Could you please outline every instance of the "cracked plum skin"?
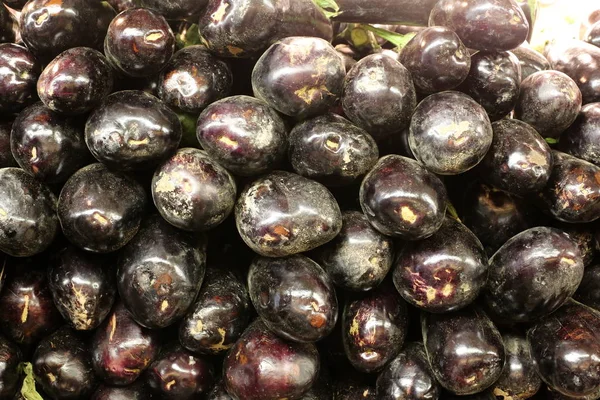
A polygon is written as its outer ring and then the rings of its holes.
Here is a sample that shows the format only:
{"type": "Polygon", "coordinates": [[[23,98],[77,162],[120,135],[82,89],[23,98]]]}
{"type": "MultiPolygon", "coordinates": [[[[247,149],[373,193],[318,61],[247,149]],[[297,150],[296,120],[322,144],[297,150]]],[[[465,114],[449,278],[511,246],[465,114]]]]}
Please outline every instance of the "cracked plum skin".
{"type": "Polygon", "coordinates": [[[25,47],[20,45],[9,43],[0,44],[0,68],[2,68],[3,73],[0,79],[0,113],[5,114],[17,113],[27,106],[35,101],[37,97],[36,88],[36,84],[41,71],[41,65],[31,51],[25,47]]]}
{"type": "Polygon", "coordinates": [[[514,334],[503,334],[502,337],[504,343],[506,355],[506,360],[503,371],[500,377],[493,387],[494,394],[506,399],[525,399],[530,398],[538,392],[541,386],[542,382],[538,374],[532,358],[530,348],[525,337],[514,334]]]}
{"type": "Polygon", "coordinates": [[[23,356],[21,350],[12,342],[3,336],[0,335],[0,398],[12,398],[20,387],[20,376],[19,365],[23,360],[23,356]]]}
{"type": "Polygon", "coordinates": [[[428,237],[437,231],[442,224],[445,215],[447,195],[445,187],[438,177],[421,166],[414,160],[397,155],[389,155],[381,158],[363,180],[360,189],[360,204],[364,213],[373,227],[383,234],[409,240],[416,240],[428,237]]]}
{"type": "Polygon", "coordinates": [[[332,240],[341,231],[342,221],[341,211],[333,195],[321,184],[295,174],[283,171],[275,171],[254,181],[241,192],[235,207],[235,216],[237,229],[244,242],[259,255],[270,257],[282,257],[311,250],[332,240]]]}

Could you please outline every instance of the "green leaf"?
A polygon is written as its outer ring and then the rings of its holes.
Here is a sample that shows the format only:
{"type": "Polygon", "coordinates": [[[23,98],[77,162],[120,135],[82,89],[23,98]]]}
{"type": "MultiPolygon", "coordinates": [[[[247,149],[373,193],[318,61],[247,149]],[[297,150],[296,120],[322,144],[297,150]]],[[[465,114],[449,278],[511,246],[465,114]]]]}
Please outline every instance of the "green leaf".
{"type": "Polygon", "coordinates": [[[447,201],[447,212],[451,217],[460,222],[462,222],[461,221],[455,208],[453,205],[450,201],[447,201]]]}
{"type": "Polygon", "coordinates": [[[188,147],[201,148],[197,138],[196,133],[196,127],[198,116],[199,115],[195,115],[187,113],[179,112],[177,114],[182,126],[182,137],[180,147],[188,147]]]}
{"type": "Polygon", "coordinates": [[[378,36],[388,41],[396,46],[401,49],[417,34],[415,33],[401,34],[391,31],[384,29],[378,28],[371,25],[363,25],[364,29],[365,29],[374,33],[378,36]]]}
{"type": "Polygon", "coordinates": [[[555,144],[559,143],[559,140],[554,138],[548,138],[550,137],[546,138],[545,139],[548,144],[555,144]]]}
{"type": "Polygon", "coordinates": [[[527,0],[527,3],[529,7],[532,21],[534,24],[537,17],[537,15],[539,4],[539,0],[527,0]]]}
{"type": "Polygon", "coordinates": [[[25,376],[21,390],[21,395],[27,400],[43,400],[42,396],[37,392],[32,368],[32,364],[29,362],[25,362],[20,364],[19,368],[21,372],[25,373],[25,376]]]}
{"type": "Polygon", "coordinates": [[[332,18],[338,15],[339,15],[339,7],[337,4],[334,0],[313,0],[313,3],[322,10],[322,11],[328,18],[332,18]]]}

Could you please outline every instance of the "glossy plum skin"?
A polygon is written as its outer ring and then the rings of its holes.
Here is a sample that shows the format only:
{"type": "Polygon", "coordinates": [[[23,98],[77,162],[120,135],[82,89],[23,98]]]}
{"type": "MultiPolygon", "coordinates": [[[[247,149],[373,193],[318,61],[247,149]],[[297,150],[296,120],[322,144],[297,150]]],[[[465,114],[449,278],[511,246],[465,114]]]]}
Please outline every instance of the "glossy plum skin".
{"type": "Polygon", "coordinates": [[[244,176],[259,175],[279,166],[284,158],[287,147],[287,129],[284,122],[277,112],[262,101],[246,95],[237,95],[220,100],[211,104],[203,111],[198,119],[196,134],[199,141],[205,151],[214,159],[234,174],[244,176]]]}
{"type": "Polygon", "coordinates": [[[374,139],[365,131],[339,115],[333,114],[328,114],[303,121],[295,126],[289,134],[289,159],[293,169],[298,174],[320,182],[327,186],[342,186],[353,183],[366,174],[375,164],[379,157],[378,147],[374,139]]]}
{"type": "Polygon", "coordinates": [[[94,393],[91,398],[91,400],[147,400],[153,398],[148,388],[143,384],[136,384],[125,387],[114,387],[101,385],[94,393]]]}
{"type": "Polygon", "coordinates": [[[314,37],[288,37],[273,44],[260,58],[257,62],[252,73],[252,85],[254,96],[264,101],[277,111],[289,116],[303,118],[321,114],[329,109],[341,95],[344,83],[345,71],[343,61],[331,44],[322,39],[314,37]]]}
{"type": "Polygon", "coordinates": [[[12,398],[19,388],[20,378],[19,365],[23,359],[21,351],[16,345],[4,337],[0,335],[0,398],[12,398]]]}
{"type": "Polygon", "coordinates": [[[585,36],[585,41],[597,47],[600,47],[600,23],[597,22],[591,26],[587,33],[586,38],[585,36]]]}
{"type": "Polygon", "coordinates": [[[467,3],[467,6],[462,6],[462,0],[441,0],[434,6],[429,17],[429,26],[444,26],[455,31],[467,48],[491,51],[506,51],[517,47],[526,40],[529,32],[529,24],[523,11],[514,0],[473,0],[467,3]]]}
{"type": "Polygon", "coordinates": [[[558,147],[560,151],[570,154],[578,158],[595,164],[600,166],[600,128],[600,103],[591,103],[583,106],[579,114],[573,124],[562,134],[558,147]]]}
{"type": "Polygon", "coordinates": [[[283,398],[299,398],[308,391],[317,380],[319,369],[319,354],[315,346],[309,343],[299,343],[287,341],[270,332],[262,321],[257,320],[248,328],[230,351],[225,358],[223,366],[223,377],[226,389],[232,396],[241,400],[277,400],[283,398]]]}
{"type": "Polygon", "coordinates": [[[18,167],[18,165],[12,154],[10,146],[10,140],[11,132],[13,121],[8,120],[0,121],[0,168],[13,167],[18,167]]]}
{"type": "Polygon", "coordinates": [[[574,296],[576,300],[590,307],[600,311],[600,264],[594,263],[586,267],[582,281],[574,296]]]}
{"type": "Polygon", "coordinates": [[[195,353],[213,355],[223,354],[231,348],[249,324],[251,315],[251,303],[246,285],[237,278],[234,273],[218,268],[212,267],[207,269],[203,284],[196,303],[190,308],[188,313],[183,319],[179,328],[179,341],[186,348],[195,353]]]}
{"type": "Polygon", "coordinates": [[[555,228],[535,227],[522,232],[509,240],[491,257],[488,279],[484,296],[485,302],[492,313],[505,321],[524,322],[538,319],[556,310],[574,294],[583,277],[584,267],[579,249],[567,234],[555,228]]]}
{"type": "Polygon", "coordinates": [[[10,167],[0,169],[0,208],[1,212],[0,223],[0,251],[15,257],[28,257],[42,252],[51,244],[55,237],[58,229],[58,220],[56,216],[57,201],[55,195],[45,186],[20,169],[10,167]]]}
{"type": "Polygon", "coordinates": [[[531,48],[525,43],[520,46],[510,51],[520,60],[522,80],[524,80],[534,73],[541,71],[550,69],[550,65],[547,59],[540,53],[531,48]]]}
{"type": "Polygon", "coordinates": [[[229,172],[210,158],[205,151],[192,148],[181,148],[157,168],[152,179],[152,196],[156,207],[163,218],[168,222],[178,228],[188,231],[205,231],[215,227],[225,220],[232,211],[234,206],[237,188],[235,181],[229,172]]]}
{"type": "Polygon", "coordinates": [[[394,284],[399,292],[407,302],[423,310],[436,313],[453,311],[464,307],[474,301],[485,285],[488,272],[487,264],[488,260],[484,249],[477,237],[462,224],[450,217],[446,217],[440,229],[429,238],[405,244],[396,258],[393,276],[394,284]]]}
{"type": "Polygon", "coordinates": [[[510,333],[502,335],[504,345],[506,354],[506,361],[502,373],[500,377],[493,387],[493,393],[497,396],[506,399],[512,398],[517,399],[526,399],[535,395],[540,389],[542,382],[537,373],[531,354],[530,348],[525,337],[510,333]]]}
{"type": "Polygon", "coordinates": [[[446,389],[456,394],[465,395],[477,393],[491,386],[500,377],[505,361],[505,350],[501,335],[486,314],[478,308],[470,307],[453,313],[437,314],[422,313],[421,320],[423,338],[429,361],[437,381],[446,389]]]}
{"type": "Polygon", "coordinates": [[[446,209],[446,189],[439,178],[419,165],[415,160],[396,155],[389,155],[380,159],[374,167],[363,180],[360,190],[360,200],[361,208],[371,224],[380,232],[385,235],[398,237],[409,240],[416,240],[428,237],[437,231],[442,224],[446,209]]]}
{"type": "Polygon", "coordinates": [[[142,327],[135,322],[123,304],[119,302],[95,333],[91,343],[92,361],[95,374],[108,384],[121,386],[130,385],[146,370],[158,354],[161,342],[159,332],[142,327]]]}
{"type": "Polygon", "coordinates": [[[569,300],[566,304],[557,311],[541,320],[527,332],[527,339],[531,348],[531,353],[537,368],[537,372],[545,383],[551,388],[564,395],[581,398],[597,398],[600,394],[600,362],[600,312],[596,311],[573,300],[569,300]]]}
{"type": "Polygon", "coordinates": [[[351,121],[371,134],[377,140],[382,140],[408,127],[411,115],[416,105],[416,94],[409,70],[396,60],[383,54],[374,54],[362,58],[348,73],[345,79],[342,99],[341,99],[344,112],[351,121]]]}
{"type": "Polygon", "coordinates": [[[31,51],[24,47],[16,44],[8,43],[0,44],[0,68],[4,71],[0,80],[0,113],[7,114],[18,112],[36,100],[36,84],[41,71],[41,66],[31,51]]]}
{"type": "Polygon", "coordinates": [[[85,141],[93,156],[99,161],[107,165],[112,169],[127,170],[137,170],[148,169],[156,166],[163,160],[175,152],[181,140],[182,132],[181,124],[176,114],[158,99],[151,95],[141,91],[126,90],[111,94],[102,103],[88,118],[85,129],[85,141]]]}
{"type": "Polygon", "coordinates": [[[48,108],[41,102],[37,102],[20,112],[13,124],[11,135],[11,145],[12,153],[20,167],[29,174],[40,181],[48,183],[58,183],[65,182],[70,176],[89,162],[91,158],[87,149],[83,136],[83,122],[77,119],[61,115],[48,108]]]}
{"type": "Polygon", "coordinates": [[[171,0],[167,2],[160,0],[142,0],[141,5],[146,8],[152,9],[163,15],[166,19],[174,20],[185,19],[191,17],[196,17],[202,13],[208,2],[208,0],[171,0]]]}

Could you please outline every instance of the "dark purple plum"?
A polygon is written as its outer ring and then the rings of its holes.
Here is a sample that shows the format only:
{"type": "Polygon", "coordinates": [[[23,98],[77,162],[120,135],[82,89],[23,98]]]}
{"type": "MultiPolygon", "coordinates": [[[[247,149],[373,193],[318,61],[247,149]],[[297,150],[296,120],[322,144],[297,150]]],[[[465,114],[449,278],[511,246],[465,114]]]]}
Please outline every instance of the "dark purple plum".
{"type": "Polygon", "coordinates": [[[91,158],[84,140],[84,124],[82,120],[61,115],[48,108],[41,102],[37,102],[20,112],[13,124],[11,135],[11,148],[13,156],[23,170],[38,180],[47,183],[61,183],[66,181],[70,176],[89,162],[91,158]]]}
{"type": "Polygon", "coordinates": [[[159,0],[141,0],[141,5],[146,8],[152,9],[163,15],[166,19],[175,20],[186,19],[192,17],[196,18],[201,14],[208,3],[208,0],[171,0],[167,1],[159,0]]]}
{"type": "Polygon", "coordinates": [[[332,389],[332,378],[327,368],[326,364],[321,364],[319,372],[319,376],[317,382],[312,386],[310,390],[303,395],[299,400],[331,400],[333,395],[332,389]]]}
{"type": "Polygon", "coordinates": [[[493,393],[501,399],[528,399],[535,395],[540,389],[542,382],[538,374],[532,358],[530,348],[524,336],[513,334],[503,334],[502,337],[506,354],[506,360],[503,371],[498,380],[493,386],[493,393]]]}
{"type": "Polygon", "coordinates": [[[595,224],[579,224],[567,223],[553,220],[551,226],[561,230],[569,235],[570,237],[575,243],[579,249],[584,267],[590,265],[595,258],[597,252],[595,235],[594,230],[595,224]]]}
{"type": "Polygon", "coordinates": [[[490,259],[488,279],[484,295],[485,302],[492,313],[504,321],[515,322],[526,322],[538,319],[556,310],[574,294],[583,277],[584,267],[579,249],[567,234],[555,228],[535,227],[518,234],[505,243],[490,259]]]}
{"type": "Polygon", "coordinates": [[[12,154],[10,146],[10,139],[13,122],[12,120],[0,120],[0,168],[13,167],[18,167],[18,165],[12,154]]]}
{"type": "Polygon", "coordinates": [[[385,23],[396,24],[402,23],[411,27],[415,25],[420,27],[426,25],[431,11],[437,0],[424,0],[416,3],[412,0],[380,0],[365,2],[362,0],[335,0],[340,10],[331,18],[335,21],[345,22],[368,23],[381,24],[385,23]]]}
{"type": "Polygon", "coordinates": [[[219,268],[212,267],[207,269],[201,290],[196,301],[182,321],[179,328],[179,342],[187,349],[195,353],[213,355],[223,354],[231,348],[249,324],[251,315],[251,303],[246,285],[233,272],[219,268]]]}
{"type": "Polygon", "coordinates": [[[145,219],[138,233],[122,250],[118,262],[117,283],[120,296],[126,307],[138,323],[152,329],[165,328],[184,316],[197,297],[203,281],[206,265],[206,240],[203,235],[185,232],[175,228],[156,214],[145,219]]]}
{"type": "Polygon", "coordinates": [[[289,37],[276,42],[260,57],[252,73],[252,84],[254,96],[264,101],[276,110],[288,116],[304,118],[324,113],[337,101],[342,92],[344,83],[345,71],[342,59],[330,43],[322,39],[314,37],[289,37]]]}
{"type": "Polygon", "coordinates": [[[91,398],[91,400],[146,400],[153,399],[149,389],[143,384],[139,383],[125,387],[100,386],[94,393],[91,398]]]}
{"type": "Polygon", "coordinates": [[[204,150],[214,159],[234,174],[244,176],[259,175],[279,166],[284,158],[287,147],[287,129],[285,123],[278,113],[261,100],[245,95],[239,95],[226,98],[209,105],[201,114],[197,123],[197,137],[204,150]]]}
{"type": "Polygon", "coordinates": [[[350,120],[373,136],[378,141],[386,139],[391,135],[399,132],[408,127],[412,113],[417,103],[415,89],[409,70],[396,60],[383,54],[374,54],[365,57],[352,67],[345,79],[342,99],[341,99],[344,112],[350,120]]]}
{"type": "Polygon", "coordinates": [[[396,155],[389,155],[380,159],[374,167],[363,180],[360,190],[360,203],[363,211],[369,221],[377,230],[385,235],[399,237],[403,239],[416,240],[428,237],[437,231],[443,222],[446,209],[446,191],[444,185],[438,177],[421,166],[414,160],[396,155]]]}
{"type": "Polygon", "coordinates": [[[224,382],[222,380],[217,383],[207,395],[205,399],[206,400],[235,400],[227,393],[224,382]]]}
{"type": "Polygon", "coordinates": [[[327,186],[342,186],[354,183],[367,173],[376,163],[379,157],[378,147],[374,139],[364,130],[354,125],[349,121],[338,115],[331,113],[303,121],[294,127],[290,133],[288,156],[293,169],[298,174],[320,182],[327,186]]]}
{"type": "Polygon", "coordinates": [[[453,89],[459,85],[467,78],[471,65],[471,58],[469,52],[456,33],[446,27],[438,26],[432,26],[417,33],[414,38],[409,41],[400,53],[400,61],[410,72],[415,86],[419,92],[428,94],[453,89]]]}
{"type": "Polygon", "coordinates": [[[30,50],[20,45],[10,43],[0,44],[0,68],[3,72],[0,78],[0,113],[5,114],[15,113],[20,111],[28,105],[34,102],[37,97],[36,88],[36,84],[41,71],[41,66],[30,50]]]}
{"type": "Polygon", "coordinates": [[[550,65],[547,59],[543,55],[532,48],[527,43],[523,43],[522,45],[510,51],[518,58],[521,68],[522,81],[531,75],[537,72],[550,69],[550,65]]]}
{"type": "Polygon", "coordinates": [[[223,368],[223,377],[226,389],[231,396],[240,400],[277,400],[283,398],[299,398],[309,391],[318,378],[320,357],[316,347],[310,343],[299,343],[284,340],[270,331],[262,321],[257,320],[248,328],[225,357],[223,368]]]}
{"type": "Polygon", "coordinates": [[[148,77],[159,73],[171,59],[175,50],[175,40],[173,32],[164,17],[152,10],[143,8],[134,8],[122,12],[110,22],[104,42],[104,52],[109,63],[122,74],[132,77],[148,77]]]}
{"type": "Polygon", "coordinates": [[[19,348],[13,343],[0,334],[0,399],[12,398],[18,390],[20,382],[20,364],[23,360],[22,354],[19,348]]]}
{"type": "Polygon", "coordinates": [[[58,229],[58,220],[56,214],[57,200],[54,194],[44,185],[37,181],[21,169],[9,167],[0,169],[0,251],[15,257],[28,257],[42,252],[51,244],[55,237],[58,229]]]}
{"type": "Polygon", "coordinates": [[[157,98],[147,93],[140,91],[128,90],[111,94],[102,103],[88,118],[85,129],[85,140],[89,149],[95,158],[113,169],[126,170],[139,170],[152,168],[175,152],[181,140],[182,134],[181,124],[176,114],[157,98]]]}
{"type": "Polygon", "coordinates": [[[6,8],[4,4],[0,4],[0,43],[11,43],[15,42],[15,35],[18,30],[18,24],[15,18],[11,12],[6,8]]]}
{"type": "Polygon", "coordinates": [[[78,47],[67,50],[56,57],[53,61],[48,64],[41,74],[37,83],[37,91],[40,98],[45,105],[58,113],[70,115],[82,114],[95,108],[113,89],[113,74],[111,68],[103,54],[96,50],[85,47],[78,47]]]}
{"type": "Polygon", "coordinates": [[[429,17],[429,26],[444,26],[455,31],[466,46],[471,49],[491,51],[506,51],[517,47],[526,40],[529,32],[529,24],[523,11],[514,0],[472,0],[466,3],[461,0],[440,0],[433,8],[429,17]]]}
{"type": "Polygon", "coordinates": [[[162,217],[168,222],[178,228],[188,231],[205,231],[213,228],[223,222],[232,211],[235,203],[237,187],[234,179],[229,172],[210,158],[205,151],[192,148],[181,148],[176,153],[159,165],[153,176],[151,189],[154,203],[162,217]]]}
{"type": "Polygon", "coordinates": [[[133,179],[119,172],[110,171],[103,164],[95,163],[81,169],[71,176],[62,188],[58,201],[58,216],[64,236],[75,245],[85,250],[100,253],[106,253],[118,250],[128,243],[138,230],[146,206],[147,200],[143,187],[133,179]]]}
{"type": "Polygon", "coordinates": [[[588,306],[600,311],[600,264],[594,263],[588,266],[587,266],[584,272],[583,279],[574,296],[575,299],[588,306]]]}
{"type": "Polygon", "coordinates": [[[578,158],[600,166],[600,103],[589,103],[582,107],[581,111],[571,126],[561,135],[561,139],[558,146],[559,150],[572,155],[578,158]]]}
{"type": "Polygon", "coordinates": [[[587,33],[585,37],[585,41],[597,47],[600,47],[600,21],[599,21],[595,23],[589,28],[587,33]]]}
{"type": "Polygon", "coordinates": [[[110,385],[126,386],[131,384],[147,369],[158,354],[160,344],[161,344],[159,332],[147,329],[137,324],[122,303],[117,303],[110,315],[106,318],[104,322],[95,332],[91,345],[93,369],[96,375],[110,385]]]}
{"type": "Polygon", "coordinates": [[[478,238],[461,223],[447,216],[440,229],[430,237],[419,241],[406,243],[401,249],[394,263],[395,267],[393,275],[393,280],[397,290],[408,303],[428,312],[441,313],[457,310],[466,306],[475,300],[485,285],[488,273],[488,260],[484,249],[478,238]]]}
{"type": "Polygon", "coordinates": [[[423,313],[421,317],[422,333],[425,347],[430,365],[437,380],[444,388],[458,395],[466,395],[480,392],[491,386],[501,375],[505,361],[505,350],[500,333],[485,313],[478,308],[469,307],[452,313],[438,314],[423,313]]]}

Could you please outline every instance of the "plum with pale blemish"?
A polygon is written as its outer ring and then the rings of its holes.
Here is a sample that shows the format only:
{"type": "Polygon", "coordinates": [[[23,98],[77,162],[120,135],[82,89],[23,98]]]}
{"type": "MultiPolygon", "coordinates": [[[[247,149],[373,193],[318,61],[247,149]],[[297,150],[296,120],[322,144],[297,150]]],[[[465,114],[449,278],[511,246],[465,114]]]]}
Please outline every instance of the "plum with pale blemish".
{"type": "Polygon", "coordinates": [[[188,231],[204,231],[214,228],[225,220],[230,214],[234,207],[237,189],[236,182],[228,171],[209,157],[205,151],[192,148],[181,148],[157,168],[152,179],[151,187],[154,204],[163,218],[175,227],[188,231]]]}
{"type": "Polygon", "coordinates": [[[277,400],[283,398],[299,398],[310,390],[318,378],[320,357],[316,347],[310,343],[301,343],[284,340],[270,331],[260,319],[251,324],[226,356],[223,365],[223,378],[227,392],[233,397],[242,400],[277,400]]]}
{"type": "Polygon", "coordinates": [[[544,318],[528,330],[527,338],[538,373],[542,379],[549,387],[563,395],[579,398],[592,399],[600,397],[600,312],[588,307],[573,300],[569,301],[555,312],[544,318]]]}
{"type": "Polygon", "coordinates": [[[18,165],[12,154],[11,150],[10,139],[13,122],[12,120],[0,120],[0,168],[13,167],[18,167],[18,165]]]}
{"type": "Polygon", "coordinates": [[[531,75],[522,82],[519,98],[516,104],[514,117],[531,125],[542,137],[559,138],[564,131],[575,121],[581,109],[582,103],[582,95],[576,83],[567,75],[558,71],[540,71],[531,75]]]}
{"type": "Polygon", "coordinates": [[[381,370],[386,364],[397,356],[400,351],[406,337],[408,326],[408,306],[390,282],[386,281],[376,288],[366,293],[347,300],[342,316],[342,336],[345,353],[348,359],[355,369],[364,372],[371,373],[381,370]]]}
{"type": "Polygon", "coordinates": [[[251,303],[246,285],[232,272],[220,268],[212,267],[207,269],[201,290],[195,303],[182,321],[179,328],[179,342],[187,349],[195,353],[213,355],[223,354],[231,348],[250,323],[251,313],[251,303]]]}
{"type": "Polygon", "coordinates": [[[254,96],[264,101],[276,110],[286,115],[299,118],[305,118],[326,112],[338,99],[342,92],[345,74],[345,68],[342,59],[330,43],[322,39],[314,37],[288,37],[273,44],[260,58],[257,62],[252,73],[252,84],[254,96]]]}
{"type": "Polygon", "coordinates": [[[165,328],[184,316],[197,297],[205,275],[206,251],[206,238],[201,234],[185,232],[175,228],[156,214],[145,219],[138,233],[122,250],[118,260],[117,283],[120,297],[135,320],[140,324],[152,329],[165,328]]]}
{"type": "Polygon", "coordinates": [[[111,94],[102,103],[89,117],[85,127],[85,141],[93,156],[99,161],[113,169],[126,170],[141,170],[153,168],[176,151],[182,138],[182,126],[176,114],[157,98],[142,91],[127,90],[111,94]]]}
{"type": "Polygon", "coordinates": [[[567,234],[555,228],[543,227],[535,227],[520,233],[505,243],[490,259],[488,279],[484,293],[484,300],[491,313],[504,321],[515,322],[528,322],[538,319],[555,311],[574,294],[582,279],[584,272],[584,267],[579,249],[567,234]]]}
{"type": "Polygon", "coordinates": [[[533,127],[522,121],[511,119],[503,119],[492,124],[494,136],[490,149],[481,163],[479,168],[482,178],[497,188],[519,195],[524,195],[542,190],[548,181],[552,172],[553,162],[552,152],[548,144],[533,127]]]}
{"type": "Polygon", "coordinates": [[[428,237],[437,231],[442,224],[446,209],[447,196],[445,187],[438,177],[421,166],[414,160],[397,155],[389,155],[381,158],[363,180],[360,189],[360,205],[369,222],[380,232],[385,235],[398,237],[409,240],[416,240],[428,237]]]}
{"type": "Polygon", "coordinates": [[[327,186],[342,186],[354,183],[367,173],[376,163],[379,157],[377,143],[366,131],[356,126],[341,116],[331,113],[303,121],[294,127],[289,135],[289,159],[293,169],[298,174],[322,183],[327,186]]]}
{"type": "Polygon", "coordinates": [[[148,388],[142,382],[125,387],[114,387],[102,385],[95,391],[90,400],[148,400],[153,398],[148,388]]]}
{"type": "Polygon", "coordinates": [[[581,284],[579,286],[574,296],[576,300],[588,306],[600,311],[600,264],[594,263],[586,267],[581,284]]]}
{"type": "Polygon", "coordinates": [[[522,45],[510,51],[518,58],[521,68],[522,81],[524,80],[534,73],[541,71],[550,69],[550,65],[547,59],[542,54],[530,47],[528,43],[523,43],[522,45]]]}
{"type": "Polygon", "coordinates": [[[66,181],[71,175],[84,166],[92,159],[86,146],[83,135],[84,129],[84,121],[74,118],[61,115],[48,108],[41,102],[37,102],[20,112],[13,124],[11,135],[11,145],[12,153],[20,167],[26,172],[38,180],[47,183],[61,183],[66,181]]]}
{"type": "Polygon", "coordinates": [[[421,322],[423,341],[434,375],[439,383],[446,389],[458,395],[466,395],[480,392],[491,386],[501,375],[505,361],[505,350],[500,333],[486,314],[479,308],[469,307],[452,313],[436,314],[422,313],[421,322]]]}
{"type": "Polygon", "coordinates": [[[143,7],[154,10],[162,15],[167,19],[172,20],[179,20],[193,18],[198,18],[204,10],[209,0],[171,0],[167,1],[159,0],[141,0],[141,6],[143,7]]]}
{"type": "Polygon", "coordinates": [[[147,369],[158,354],[161,343],[160,332],[148,329],[136,323],[122,302],[118,302],[103,323],[95,332],[91,342],[92,362],[95,374],[109,385],[122,386],[131,385],[147,369]]]}
{"type": "Polygon", "coordinates": [[[23,46],[10,43],[0,44],[0,67],[3,73],[0,79],[0,113],[5,114],[9,114],[19,112],[28,105],[34,102],[37,97],[36,88],[36,84],[41,71],[41,64],[29,49],[23,46]]]}
{"type": "Polygon", "coordinates": [[[558,145],[558,149],[563,152],[570,154],[578,158],[600,166],[600,103],[590,103],[582,107],[581,111],[572,125],[564,132],[558,145]]]}
{"type": "Polygon", "coordinates": [[[341,100],[344,112],[350,120],[373,136],[376,140],[380,141],[408,127],[412,113],[417,103],[415,88],[409,70],[396,60],[383,54],[374,54],[362,58],[348,73],[344,81],[343,95],[341,100]]]}
{"type": "Polygon", "coordinates": [[[542,384],[541,380],[537,373],[536,367],[532,358],[530,348],[526,340],[525,336],[518,335],[513,333],[508,333],[502,335],[506,356],[506,360],[503,371],[498,380],[493,386],[493,393],[500,398],[508,400],[513,399],[528,399],[535,395],[539,390],[542,384]]]}
{"type": "Polygon", "coordinates": [[[108,28],[104,42],[104,52],[107,59],[114,69],[127,76],[140,78],[154,75],[160,72],[170,60],[175,50],[175,37],[169,25],[163,16],[152,10],[143,8],[134,8],[122,12],[113,19],[108,28]]]}
{"type": "Polygon", "coordinates": [[[262,101],[246,95],[239,95],[226,98],[209,105],[201,114],[198,119],[196,133],[198,140],[206,152],[214,159],[234,174],[244,176],[250,176],[262,174],[279,166],[283,161],[288,144],[286,124],[277,112],[262,101]]]}
{"type": "Polygon", "coordinates": [[[21,350],[13,343],[5,337],[0,335],[0,398],[11,398],[18,391],[20,380],[20,364],[23,360],[23,356],[21,350]]]}
{"type": "Polygon", "coordinates": [[[56,260],[48,271],[48,279],[54,302],[64,319],[69,322],[75,330],[92,330],[99,326],[109,313],[115,299],[116,289],[112,259],[108,257],[85,252],[73,246],[69,246],[56,255],[56,260]]]}
{"type": "Polygon", "coordinates": [[[109,170],[103,164],[95,163],[81,169],[71,176],[62,188],[58,201],[58,216],[63,233],[68,240],[77,246],[85,250],[100,253],[106,253],[118,250],[127,244],[131,240],[138,230],[144,213],[147,201],[146,195],[142,186],[132,178],[121,173],[109,170]]]}
{"type": "Polygon", "coordinates": [[[466,172],[477,165],[484,157],[492,144],[493,132],[490,120],[484,108],[471,98],[463,93],[452,91],[446,91],[431,95],[420,102],[412,116],[410,126],[409,141],[410,147],[416,159],[429,170],[437,174],[446,175],[454,175],[466,172]]]}
{"type": "Polygon", "coordinates": [[[461,223],[450,217],[446,217],[442,225],[438,231],[428,238],[418,241],[406,243],[401,249],[394,263],[395,267],[393,277],[396,288],[405,300],[411,304],[427,312],[440,313],[454,311],[466,306],[475,300],[485,285],[488,273],[488,258],[480,241],[471,231],[461,223]]]}
{"type": "Polygon", "coordinates": [[[281,257],[311,250],[332,240],[341,231],[342,221],[341,212],[333,195],[321,184],[290,172],[275,171],[254,181],[243,190],[238,199],[235,208],[235,216],[238,232],[246,244],[260,255],[271,257],[281,257]]]}

